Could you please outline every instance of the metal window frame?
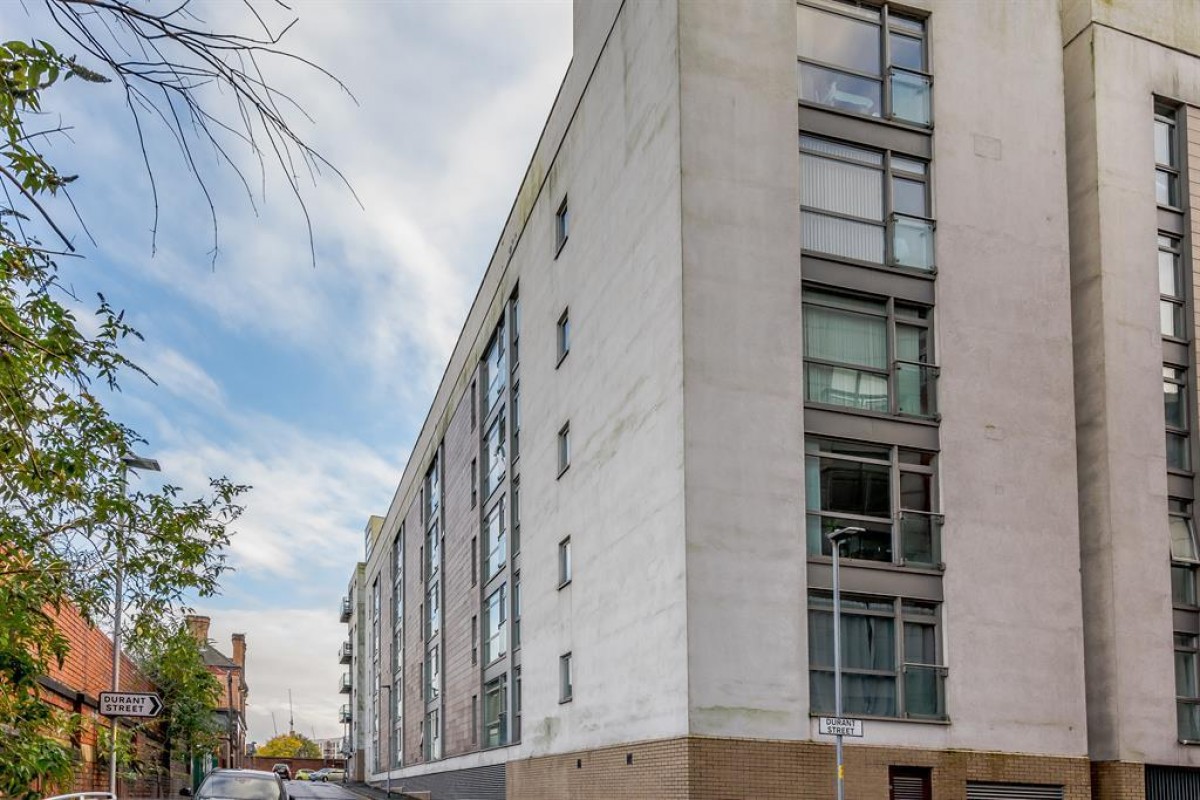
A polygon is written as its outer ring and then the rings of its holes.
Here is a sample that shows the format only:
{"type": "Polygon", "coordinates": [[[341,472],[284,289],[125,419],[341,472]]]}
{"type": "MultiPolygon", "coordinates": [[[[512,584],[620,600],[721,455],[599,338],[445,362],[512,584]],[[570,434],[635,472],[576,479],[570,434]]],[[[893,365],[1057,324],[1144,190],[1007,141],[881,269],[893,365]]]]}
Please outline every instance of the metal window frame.
{"type": "Polygon", "coordinates": [[[560,477],[569,469],[571,461],[570,434],[570,423],[568,420],[559,430],[557,436],[557,447],[558,477],[560,477]]]}
{"type": "Polygon", "coordinates": [[[556,369],[559,367],[570,351],[570,332],[569,305],[562,312],[556,324],[556,369]]]}
{"type": "Polygon", "coordinates": [[[571,550],[571,537],[567,536],[558,542],[558,555],[557,559],[558,569],[558,588],[560,589],[571,583],[573,576],[573,564],[571,550]]]}
{"type": "Polygon", "coordinates": [[[1170,132],[1170,151],[1171,163],[1161,163],[1155,156],[1155,171],[1169,175],[1172,179],[1178,204],[1176,205],[1158,203],[1159,207],[1177,211],[1183,211],[1185,207],[1184,199],[1185,187],[1182,174],[1180,152],[1181,128],[1178,117],[1178,108],[1169,109],[1158,103],[1154,116],[1154,122],[1167,125],[1170,132]]]}
{"type": "Polygon", "coordinates": [[[1191,390],[1189,377],[1191,372],[1186,366],[1171,364],[1163,364],[1163,374],[1164,396],[1166,385],[1180,386],[1181,402],[1185,415],[1184,426],[1180,427],[1164,423],[1165,434],[1181,437],[1187,441],[1184,450],[1188,458],[1188,463],[1184,469],[1168,466],[1168,472],[1175,474],[1193,475],[1195,467],[1195,455],[1193,451],[1194,443],[1191,436],[1192,411],[1191,406],[1193,394],[1191,390]],[[1167,370],[1173,370],[1179,375],[1170,377],[1166,374],[1167,370]]]}
{"type": "Polygon", "coordinates": [[[573,701],[573,692],[574,682],[572,658],[573,653],[569,651],[560,655],[559,660],[559,703],[561,704],[573,701]]]}
{"type": "Polygon", "coordinates": [[[482,638],[483,647],[482,660],[485,667],[489,666],[498,662],[508,654],[508,646],[506,632],[507,620],[507,583],[501,583],[498,587],[488,594],[484,601],[483,606],[484,615],[483,624],[485,634],[482,638]],[[498,624],[493,631],[491,615],[493,607],[497,608],[499,615],[498,624]],[[493,641],[502,640],[503,648],[501,652],[493,652],[493,641]],[[494,604],[492,598],[498,598],[494,604]]]}

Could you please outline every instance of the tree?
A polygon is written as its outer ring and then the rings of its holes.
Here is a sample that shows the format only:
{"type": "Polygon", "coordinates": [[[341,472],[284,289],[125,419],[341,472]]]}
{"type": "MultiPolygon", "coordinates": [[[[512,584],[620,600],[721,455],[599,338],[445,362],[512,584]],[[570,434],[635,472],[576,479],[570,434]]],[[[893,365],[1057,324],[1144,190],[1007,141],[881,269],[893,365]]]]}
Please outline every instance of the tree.
{"type": "Polygon", "coordinates": [[[144,440],[109,412],[104,399],[128,376],[146,376],[121,350],[137,333],[101,294],[95,306],[95,323],[83,327],[75,316],[69,269],[79,256],[62,220],[74,176],[60,173],[41,153],[46,142],[65,135],[63,126],[43,127],[43,98],[68,80],[117,83],[137,128],[140,150],[150,178],[156,230],[159,195],[143,134],[153,121],[167,127],[185,164],[210,202],[215,252],[218,219],[196,151],[201,143],[243,179],[229,148],[239,146],[262,164],[269,153],[299,199],[298,167],[316,170],[325,163],[288,125],[289,99],[265,81],[259,58],[296,58],[277,48],[281,36],[247,3],[260,34],[209,29],[182,0],[158,13],[126,0],[44,0],[49,16],[79,53],[66,55],[44,40],[0,43],[0,382],[0,765],[0,796],[33,798],[45,784],[63,783],[70,773],[70,753],[65,743],[72,720],[39,702],[37,678],[66,655],[68,643],[55,626],[54,612],[69,603],[91,621],[104,621],[119,572],[124,575],[127,635],[134,641],[163,636],[162,624],[189,594],[212,595],[226,566],[223,553],[247,487],[216,477],[203,497],[185,498],[178,487],[167,486],[156,492],[127,491],[125,461],[144,440]],[[209,102],[218,97],[233,98],[223,112],[209,102]]]}
{"type": "Polygon", "coordinates": [[[166,761],[170,762],[173,755],[215,750],[220,741],[220,727],[214,715],[220,700],[222,689],[219,681],[205,666],[198,642],[185,625],[179,624],[167,632],[165,636],[140,643],[135,656],[143,673],[155,684],[162,698],[164,709],[159,719],[165,738],[166,761]]]}
{"type": "Polygon", "coordinates": [[[256,755],[266,757],[289,758],[321,758],[321,748],[312,740],[295,731],[274,737],[256,750],[256,755]]]}

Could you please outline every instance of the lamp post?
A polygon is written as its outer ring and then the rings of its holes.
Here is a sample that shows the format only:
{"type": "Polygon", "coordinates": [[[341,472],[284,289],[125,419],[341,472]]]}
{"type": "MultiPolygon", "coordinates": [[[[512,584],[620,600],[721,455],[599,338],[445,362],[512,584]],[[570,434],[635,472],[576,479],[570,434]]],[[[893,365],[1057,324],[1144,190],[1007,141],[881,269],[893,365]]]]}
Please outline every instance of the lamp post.
{"type": "MultiPolygon", "coordinates": [[[[833,557],[832,575],[833,581],[833,638],[835,694],[835,716],[839,718],[843,715],[841,660],[841,606],[840,583],[840,551],[842,543],[850,537],[866,533],[863,527],[841,527],[826,534],[832,545],[833,557]]],[[[836,779],[837,800],[844,800],[844,772],[843,737],[841,733],[835,734],[837,770],[836,779]]]]}
{"type": "MultiPolygon", "coordinates": [[[[121,632],[123,601],[123,529],[130,524],[127,516],[124,525],[117,526],[116,533],[117,546],[115,582],[112,675],[112,691],[117,692],[121,690],[119,684],[121,660],[121,632]]],[[[120,457],[120,479],[122,497],[127,494],[127,474],[129,469],[138,469],[157,472],[162,470],[159,463],[153,459],[129,455],[120,457]]],[[[111,727],[109,782],[109,791],[115,798],[117,789],[117,737],[119,725],[118,718],[113,716],[111,727]]]]}

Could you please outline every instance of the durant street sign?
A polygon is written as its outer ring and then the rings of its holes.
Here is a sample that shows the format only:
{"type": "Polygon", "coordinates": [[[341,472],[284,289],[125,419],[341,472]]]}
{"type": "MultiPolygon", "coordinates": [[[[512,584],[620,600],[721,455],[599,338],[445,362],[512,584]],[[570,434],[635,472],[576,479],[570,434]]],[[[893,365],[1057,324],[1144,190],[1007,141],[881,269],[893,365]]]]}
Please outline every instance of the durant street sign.
{"type": "Polygon", "coordinates": [[[839,735],[853,737],[863,737],[863,721],[858,719],[841,717],[819,717],[819,735],[839,735]]]}
{"type": "Polygon", "coordinates": [[[163,706],[161,699],[157,693],[101,692],[99,696],[99,713],[105,716],[114,717],[118,716],[137,717],[156,717],[161,713],[163,706]]]}

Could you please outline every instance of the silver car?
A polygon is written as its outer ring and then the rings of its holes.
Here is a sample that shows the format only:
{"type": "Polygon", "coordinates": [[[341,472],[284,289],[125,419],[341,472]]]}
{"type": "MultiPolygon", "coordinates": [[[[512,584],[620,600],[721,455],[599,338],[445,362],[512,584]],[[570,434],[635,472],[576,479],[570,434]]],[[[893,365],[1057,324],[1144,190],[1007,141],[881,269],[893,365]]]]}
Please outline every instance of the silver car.
{"type": "MultiPolygon", "coordinates": [[[[196,800],[288,800],[288,795],[280,778],[273,772],[254,770],[215,770],[208,774],[195,793],[196,800]]],[[[189,787],[185,787],[179,791],[181,795],[187,797],[193,794],[189,787]]]]}

